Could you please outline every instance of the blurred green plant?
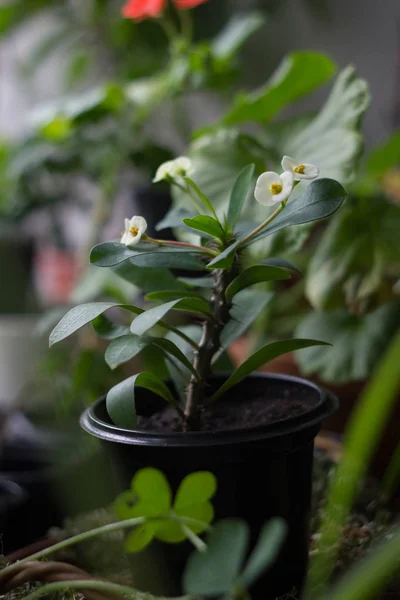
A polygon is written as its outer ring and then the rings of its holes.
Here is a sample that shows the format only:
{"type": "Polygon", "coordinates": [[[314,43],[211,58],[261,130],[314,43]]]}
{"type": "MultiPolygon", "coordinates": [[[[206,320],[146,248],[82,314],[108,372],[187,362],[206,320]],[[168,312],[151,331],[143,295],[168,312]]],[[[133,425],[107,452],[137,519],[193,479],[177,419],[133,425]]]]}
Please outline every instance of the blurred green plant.
{"type": "MultiPolygon", "coordinates": [[[[345,434],[343,455],[330,484],[327,499],[306,587],[305,598],[319,597],[325,590],[336,561],[341,528],[346,522],[361,481],[367,470],[373,451],[377,446],[384,426],[388,419],[397,397],[396,393],[400,387],[400,372],[398,366],[400,351],[400,334],[398,333],[388,349],[362,396],[352,416],[345,434]]],[[[378,585],[381,577],[386,573],[390,574],[395,565],[400,564],[400,553],[394,561],[392,557],[384,568],[379,552],[375,557],[376,564],[374,584],[378,585]]],[[[400,539],[397,535],[391,542],[397,547],[400,539]]],[[[375,589],[370,589],[368,598],[375,593],[375,589]]],[[[360,589],[366,592],[363,584],[360,589]]]]}
{"type": "Polygon", "coordinates": [[[395,286],[400,276],[400,248],[398,232],[400,228],[400,204],[394,183],[400,158],[400,137],[397,131],[391,137],[367,156],[363,169],[350,188],[350,196],[343,209],[312,242],[305,280],[305,295],[313,310],[305,307],[305,314],[295,330],[296,335],[310,335],[317,330],[324,331],[325,338],[335,345],[334,360],[322,350],[318,355],[310,350],[295,358],[304,374],[317,374],[323,381],[340,383],[367,379],[396,332],[400,317],[400,300],[395,286]]]}

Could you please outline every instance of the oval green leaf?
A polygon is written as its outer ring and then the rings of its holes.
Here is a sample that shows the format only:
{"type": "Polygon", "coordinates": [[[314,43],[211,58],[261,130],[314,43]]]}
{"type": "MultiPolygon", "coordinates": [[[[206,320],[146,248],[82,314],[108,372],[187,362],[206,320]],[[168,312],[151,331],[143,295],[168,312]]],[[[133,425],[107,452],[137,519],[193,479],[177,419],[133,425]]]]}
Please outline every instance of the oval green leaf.
{"type": "Polygon", "coordinates": [[[239,219],[245,202],[249,194],[250,187],[252,183],[255,169],[255,165],[252,164],[245,167],[240,173],[235,182],[231,193],[227,217],[227,227],[232,232],[236,224],[239,219]]]}
{"type": "Polygon", "coordinates": [[[286,280],[291,278],[287,271],[279,267],[263,265],[255,265],[243,271],[232,282],[227,288],[225,294],[227,302],[231,302],[234,296],[241,291],[246,288],[261,282],[275,281],[280,280],[286,280]]]}
{"type": "Polygon", "coordinates": [[[63,340],[71,335],[87,324],[91,322],[105,312],[113,308],[120,308],[134,313],[138,315],[144,312],[142,309],[129,305],[105,302],[96,302],[92,303],[87,303],[73,308],[63,317],[50,334],[49,341],[50,346],[63,340]]]}
{"type": "Polygon", "coordinates": [[[207,540],[207,550],[203,552],[196,551],[190,556],[186,566],[183,582],[185,593],[195,596],[229,596],[233,586],[237,578],[246,553],[249,536],[249,527],[244,521],[232,519],[219,522],[215,525],[207,540]]]}
{"type": "Polygon", "coordinates": [[[247,589],[259,578],[262,573],[274,563],[285,539],[287,534],[287,525],[281,518],[274,518],[265,524],[262,528],[256,545],[249,558],[246,566],[239,579],[244,588],[247,589]]]}
{"type": "Polygon", "coordinates": [[[347,197],[347,193],[341,184],[334,180],[330,179],[318,179],[310,184],[306,189],[304,193],[294,200],[288,203],[284,210],[261,232],[252,239],[249,243],[250,244],[289,226],[297,225],[323,219],[334,213],[341,205],[347,197]]]}
{"type": "Polygon", "coordinates": [[[200,215],[190,219],[186,218],[182,220],[188,227],[192,229],[206,234],[212,237],[221,240],[223,240],[225,236],[225,232],[219,222],[215,219],[211,217],[204,215],[200,215]]]}
{"type": "Polygon", "coordinates": [[[117,338],[109,345],[105,353],[105,359],[110,368],[114,369],[135,357],[144,348],[151,343],[150,339],[143,336],[139,336],[128,334],[117,338]]]}
{"type": "Polygon", "coordinates": [[[157,377],[154,373],[143,372],[126,379],[115,386],[108,392],[106,400],[107,411],[111,419],[116,426],[125,429],[135,429],[137,424],[137,418],[135,404],[135,393],[137,387],[142,387],[151,391],[173,405],[177,405],[176,400],[169,389],[163,381],[157,377]]]}
{"type": "Polygon", "coordinates": [[[283,354],[301,349],[319,345],[324,346],[330,345],[325,342],[314,340],[298,339],[296,340],[287,340],[274,342],[261,348],[246,360],[228,379],[209,400],[209,402],[214,402],[224,394],[232,387],[263,365],[283,354]]]}
{"type": "Polygon", "coordinates": [[[170,310],[182,310],[196,313],[200,313],[207,316],[211,315],[210,308],[206,300],[203,301],[199,298],[184,298],[169,302],[148,310],[144,312],[131,323],[131,332],[137,335],[142,335],[157,324],[170,310]]]}

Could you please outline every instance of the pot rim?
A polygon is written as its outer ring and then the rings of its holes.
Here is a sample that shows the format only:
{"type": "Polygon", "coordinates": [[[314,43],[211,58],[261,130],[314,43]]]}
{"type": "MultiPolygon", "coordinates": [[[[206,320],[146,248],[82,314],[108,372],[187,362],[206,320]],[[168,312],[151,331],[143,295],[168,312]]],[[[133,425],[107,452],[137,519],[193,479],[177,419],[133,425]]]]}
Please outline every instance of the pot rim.
{"type": "MultiPolygon", "coordinates": [[[[313,382],[296,376],[255,372],[248,377],[273,381],[289,382],[306,386],[319,394],[320,399],[316,406],[308,411],[296,416],[286,418],[269,424],[246,428],[217,431],[177,432],[153,432],[120,428],[100,418],[97,413],[99,408],[106,402],[105,397],[100,398],[92,405],[85,410],[80,419],[80,424],[84,431],[102,440],[122,444],[160,447],[215,446],[230,444],[237,442],[247,442],[277,438],[306,429],[318,429],[322,421],[335,412],[339,404],[337,397],[329,391],[313,382]]],[[[217,375],[224,377],[223,373],[217,375]]]]}

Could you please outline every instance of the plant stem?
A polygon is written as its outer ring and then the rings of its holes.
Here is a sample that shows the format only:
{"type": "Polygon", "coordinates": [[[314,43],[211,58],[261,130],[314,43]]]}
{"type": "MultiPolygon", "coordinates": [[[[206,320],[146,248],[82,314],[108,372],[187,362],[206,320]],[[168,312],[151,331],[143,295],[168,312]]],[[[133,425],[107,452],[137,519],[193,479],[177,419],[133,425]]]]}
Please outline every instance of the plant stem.
{"type": "Polygon", "coordinates": [[[210,526],[199,520],[181,516],[160,516],[155,518],[147,517],[139,517],[116,522],[109,524],[87,531],[81,533],[48,547],[20,560],[16,563],[10,565],[0,571],[0,578],[4,577],[16,569],[18,569],[21,564],[41,559],[73,545],[82,542],[100,535],[137,526],[149,521],[156,520],[177,521],[185,524],[200,525],[209,531],[210,526]]]}
{"type": "MultiPolygon", "coordinates": [[[[105,597],[114,596],[128,597],[137,600],[148,600],[155,599],[155,597],[146,592],[142,592],[132,588],[115,583],[97,580],[80,580],[76,581],[72,581],[58,582],[46,584],[40,587],[29,595],[25,596],[25,600],[34,600],[47,594],[68,589],[87,590],[94,590],[105,593],[105,597]]],[[[187,600],[191,597],[188,596],[182,596],[179,600],[187,600]]],[[[163,600],[161,597],[156,599],[159,600],[163,600]]],[[[175,599],[168,599],[171,600],[178,600],[177,598],[175,599]]]]}
{"type": "Polygon", "coordinates": [[[154,239],[148,236],[142,236],[142,240],[150,242],[162,246],[174,246],[178,247],[191,248],[197,251],[201,250],[204,253],[214,257],[217,256],[218,253],[215,251],[205,247],[191,244],[184,242],[175,241],[169,240],[164,240],[154,239]]]}
{"type": "Polygon", "coordinates": [[[267,225],[271,223],[286,206],[286,202],[282,202],[279,206],[267,219],[240,241],[239,247],[245,244],[256,235],[264,229],[267,225]]]}
{"type": "Polygon", "coordinates": [[[198,349],[195,353],[194,367],[200,376],[198,381],[193,375],[188,386],[185,410],[186,424],[187,428],[191,430],[197,430],[200,426],[200,411],[205,401],[205,394],[207,379],[211,373],[211,362],[214,355],[218,350],[220,346],[220,335],[224,327],[228,322],[230,318],[229,313],[231,306],[227,301],[225,297],[225,291],[228,286],[236,275],[236,263],[231,270],[225,270],[219,269],[214,271],[212,275],[214,280],[213,294],[210,301],[214,319],[206,321],[203,326],[203,334],[198,349]]]}

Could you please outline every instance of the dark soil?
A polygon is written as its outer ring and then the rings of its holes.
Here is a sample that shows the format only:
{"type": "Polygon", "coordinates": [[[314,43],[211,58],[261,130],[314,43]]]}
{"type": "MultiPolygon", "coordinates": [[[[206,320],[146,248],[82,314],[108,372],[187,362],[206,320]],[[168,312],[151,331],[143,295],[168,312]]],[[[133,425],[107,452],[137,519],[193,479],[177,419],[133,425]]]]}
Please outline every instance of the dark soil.
{"type": "MultiPolygon", "coordinates": [[[[261,395],[259,389],[254,395],[250,389],[244,398],[244,394],[217,402],[215,405],[204,407],[201,411],[201,431],[223,431],[235,429],[247,429],[271,424],[299,416],[308,412],[316,406],[316,398],[310,394],[310,390],[290,386],[286,388],[282,386],[269,388],[261,395]]],[[[138,429],[146,431],[167,432],[176,432],[183,431],[183,423],[172,406],[168,407],[150,416],[138,416],[138,429]]]]}

